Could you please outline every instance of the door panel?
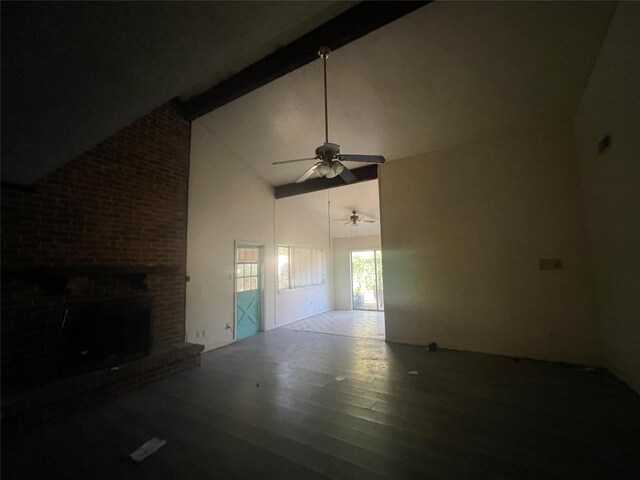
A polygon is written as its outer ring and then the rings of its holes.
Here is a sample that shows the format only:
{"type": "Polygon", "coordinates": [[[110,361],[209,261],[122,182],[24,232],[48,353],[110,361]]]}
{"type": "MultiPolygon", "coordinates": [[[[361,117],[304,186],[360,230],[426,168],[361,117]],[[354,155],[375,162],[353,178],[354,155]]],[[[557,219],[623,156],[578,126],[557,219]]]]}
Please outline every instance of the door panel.
{"type": "Polygon", "coordinates": [[[261,283],[262,257],[262,247],[257,247],[245,245],[238,245],[236,253],[236,339],[239,340],[252,336],[260,330],[261,324],[261,297],[262,287],[261,283]]]}
{"type": "Polygon", "coordinates": [[[371,250],[369,251],[355,251],[351,252],[352,292],[352,301],[353,309],[360,310],[384,310],[383,292],[381,250],[371,250]]]}
{"type": "Polygon", "coordinates": [[[259,331],[260,325],[260,318],[258,290],[253,290],[249,291],[239,292],[237,295],[237,341],[253,335],[259,331]]]}
{"type": "Polygon", "coordinates": [[[381,250],[375,250],[376,270],[376,290],[377,296],[378,310],[383,311],[384,309],[384,300],[383,281],[382,258],[381,254],[381,250]]]}

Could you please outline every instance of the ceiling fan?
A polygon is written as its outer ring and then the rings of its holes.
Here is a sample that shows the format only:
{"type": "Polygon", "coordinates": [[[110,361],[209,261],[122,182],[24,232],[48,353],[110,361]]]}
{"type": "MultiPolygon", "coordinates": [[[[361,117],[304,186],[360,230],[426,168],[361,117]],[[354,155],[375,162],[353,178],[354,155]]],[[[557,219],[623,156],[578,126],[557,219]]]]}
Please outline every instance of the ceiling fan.
{"type": "Polygon", "coordinates": [[[339,175],[346,183],[352,183],[358,179],[342,162],[346,161],[383,164],[385,160],[384,156],[376,155],[348,154],[340,154],[340,145],[328,142],[328,119],[327,96],[327,70],[326,72],[327,59],[331,51],[328,46],[323,46],[318,49],[318,54],[323,60],[324,82],[325,143],[316,148],[314,157],[301,159],[274,162],[273,165],[304,161],[319,160],[295,181],[301,183],[308,179],[312,174],[317,173],[320,177],[333,178],[339,175]]]}
{"type": "Polygon", "coordinates": [[[334,219],[332,220],[339,221],[345,221],[347,222],[343,224],[345,225],[349,225],[356,226],[360,223],[375,223],[376,220],[372,219],[361,218],[354,209],[352,213],[352,215],[348,218],[350,219],[334,219]]]}

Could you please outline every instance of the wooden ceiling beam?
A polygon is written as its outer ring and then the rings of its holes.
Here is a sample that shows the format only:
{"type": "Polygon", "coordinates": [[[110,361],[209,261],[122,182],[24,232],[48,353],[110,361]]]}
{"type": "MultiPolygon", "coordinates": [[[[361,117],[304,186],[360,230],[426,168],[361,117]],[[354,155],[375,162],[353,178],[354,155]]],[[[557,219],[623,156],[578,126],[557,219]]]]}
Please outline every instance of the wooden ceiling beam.
{"type": "Polygon", "coordinates": [[[358,168],[350,169],[351,172],[356,176],[357,180],[348,184],[339,176],[333,178],[319,177],[311,179],[301,183],[292,183],[274,187],[274,193],[276,199],[284,198],[338,187],[347,185],[351,185],[366,181],[374,180],[378,178],[378,164],[373,164],[358,168]]]}
{"type": "Polygon", "coordinates": [[[281,48],[185,103],[184,108],[185,117],[192,121],[275,80],[280,77],[305,65],[318,58],[317,51],[319,46],[326,45],[335,50],[431,2],[429,1],[364,1],[351,8],[289,44],[281,48]]]}

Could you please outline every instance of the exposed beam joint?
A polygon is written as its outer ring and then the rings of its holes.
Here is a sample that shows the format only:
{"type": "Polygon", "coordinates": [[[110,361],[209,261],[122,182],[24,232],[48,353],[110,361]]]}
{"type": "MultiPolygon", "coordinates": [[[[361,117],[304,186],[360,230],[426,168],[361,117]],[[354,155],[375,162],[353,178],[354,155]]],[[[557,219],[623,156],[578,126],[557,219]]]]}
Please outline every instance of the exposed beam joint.
{"type": "Polygon", "coordinates": [[[192,121],[275,80],[280,77],[305,65],[318,58],[317,51],[319,46],[326,45],[335,50],[431,2],[429,1],[365,1],[353,7],[294,41],[188,101],[184,105],[185,117],[192,121]]]}
{"type": "Polygon", "coordinates": [[[378,179],[378,165],[373,164],[350,170],[356,176],[357,180],[348,184],[339,176],[333,178],[319,177],[311,179],[301,183],[292,183],[274,187],[275,198],[277,199],[304,194],[333,188],[378,179]]]}

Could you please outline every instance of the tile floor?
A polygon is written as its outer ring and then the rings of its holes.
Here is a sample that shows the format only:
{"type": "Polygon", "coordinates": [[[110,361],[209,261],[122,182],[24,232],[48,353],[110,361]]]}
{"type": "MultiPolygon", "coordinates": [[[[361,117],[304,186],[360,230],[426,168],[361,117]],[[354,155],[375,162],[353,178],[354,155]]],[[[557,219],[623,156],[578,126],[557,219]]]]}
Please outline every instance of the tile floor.
{"type": "Polygon", "coordinates": [[[352,310],[334,310],[322,314],[316,315],[281,327],[298,331],[304,331],[337,335],[360,338],[385,340],[384,312],[374,311],[352,310]]]}

